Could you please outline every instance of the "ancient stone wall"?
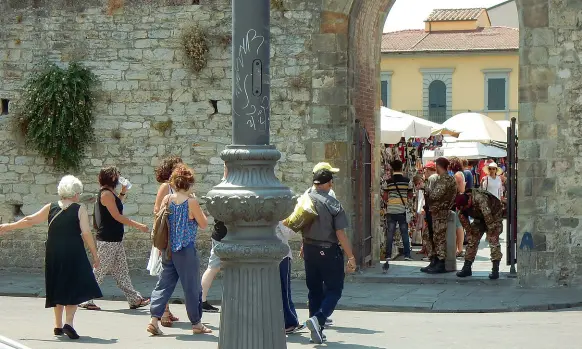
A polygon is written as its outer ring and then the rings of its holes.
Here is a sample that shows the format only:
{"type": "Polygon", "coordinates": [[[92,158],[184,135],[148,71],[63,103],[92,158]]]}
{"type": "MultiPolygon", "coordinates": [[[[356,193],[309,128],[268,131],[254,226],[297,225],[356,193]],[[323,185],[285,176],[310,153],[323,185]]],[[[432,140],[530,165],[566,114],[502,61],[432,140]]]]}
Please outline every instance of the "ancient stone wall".
{"type": "MultiPolygon", "coordinates": [[[[85,193],[97,193],[96,175],[102,166],[115,165],[135,184],[127,198],[124,214],[150,224],[153,204],[158,186],[153,171],[160,158],[173,154],[180,155],[196,172],[196,192],[200,197],[221,179],[223,162],[218,155],[231,138],[231,51],[228,40],[231,28],[231,11],[227,1],[202,1],[200,5],[182,5],[188,1],[125,1],[123,7],[109,11],[108,2],[95,0],[73,1],[10,1],[2,3],[0,25],[0,99],[18,100],[21,87],[38,62],[46,58],[59,64],[79,60],[99,77],[100,84],[96,90],[95,128],[97,140],[90,148],[81,172],[75,173],[85,184],[85,193]],[[179,35],[189,24],[198,24],[207,31],[210,48],[208,66],[198,74],[193,74],[186,68],[179,35]],[[172,128],[164,133],[156,130],[156,123],[172,120],[172,128]]],[[[320,98],[310,85],[333,85],[328,76],[314,67],[311,35],[318,23],[317,9],[307,8],[304,1],[288,1],[283,9],[272,9],[272,89],[271,138],[283,155],[277,172],[280,179],[296,191],[303,191],[309,184],[311,170],[315,162],[325,160],[325,137],[319,132],[330,132],[327,124],[336,111],[310,105],[312,99],[320,98]]],[[[56,186],[63,173],[56,173],[47,161],[28,149],[12,126],[13,113],[0,117],[0,215],[5,222],[13,219],[20,206],[23,214],[30,214],[56,197],[56,186]]],[[[46,228],[39,228],[7,234],[0,238],[0,267],[38,268],[42,266],[46,228]]],[[[129,229],[126,241],[130,268],[143,270],[149,254],[149,236],[129,229]]],[[[209,232],[203,232],[199,240],[204,263],[209,250],[209,232]]]]}
{"type": "Polygon", "coordinates": [[[580,97],[582,86],[582,71],[580,67],[582,48],[581,22],[582,14],[582,3],[578,1],[557,1],[522,0],[518,2],[520,17],[520,108],[519,131],[518,233],[518,273],[521,284],[543,286],[582,285],[582,226],[579,221],[582,214],[580,183],[582,131],[582,101],[580,97]],[[534,242],[531,247],[528,241],[534,242]]]}

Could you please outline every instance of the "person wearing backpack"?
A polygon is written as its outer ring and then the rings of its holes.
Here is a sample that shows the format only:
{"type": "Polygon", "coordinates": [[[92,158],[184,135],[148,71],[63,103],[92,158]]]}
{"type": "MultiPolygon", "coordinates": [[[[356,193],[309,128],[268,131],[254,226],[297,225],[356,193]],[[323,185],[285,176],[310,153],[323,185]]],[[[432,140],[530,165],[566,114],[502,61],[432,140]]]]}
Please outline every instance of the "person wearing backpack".
{"type": "Polygon", "coordinates": [[[170,178],[170,184],[175,190],[174,194],[169,194],[163,199],[160,211],[156,217],[153,236],[154,245],[162,251],[162,271],[159,279],[152,293],[150,310],[151,318],[146,331],[155,336],[163,334],[159,327],[159,322],[165,312],[166,306],[179,280],[180,280],[183,288],[187,313],[194,334],[205,334],[213,332],[201,323],[202,313],[200,271],[200,263],[195,244],[198,228],[205,229],[208,224],[207,218],[193,193],[194,176],[193,171],[181,163],[174,170],[170,178]],[[163,239],[166,243],[160,243],[163,239]]]}
{"type": "Polygon", "coordinates": [[[410,240],[408,232],[408,223],[406,215],[406,207],[408,199],[410,179],[404,176],[402,172],[403,166],[402,161],[398,160],[394,160],[391,164],[393,170],[393,174],[391,178],[383,189],[383,198],[387,203],[385,219],[386,219],[385,229],[386,237],[386,261],[382,268],[385,274],[389,268],[389,262],[391,258],[393,245],[394,234],[396,230],[396,225],[398,224],[402,239],[404,250],[404,259],[411,262],[411,251],[410,240]]]}

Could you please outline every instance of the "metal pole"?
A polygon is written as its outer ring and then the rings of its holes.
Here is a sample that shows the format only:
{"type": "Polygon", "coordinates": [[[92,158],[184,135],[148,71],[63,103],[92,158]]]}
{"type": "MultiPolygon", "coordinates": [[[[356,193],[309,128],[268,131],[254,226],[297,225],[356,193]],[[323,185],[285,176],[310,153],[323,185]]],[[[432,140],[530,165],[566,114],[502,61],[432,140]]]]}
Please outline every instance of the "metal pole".
{"type": "Polygon", "coordinates": [[[516,249],[517,239],[516,240],[517,229],[517,162],[516,125],[516,119],[515,117],[511,119],[511,133],[512,161],[511,169],[512,167],[511,178],[512,178],[511,195],[510,199],[511,201],[511,213],[508,217],[511,221],[510,239],[507,241],[511,243],[510,253],[511,251],[510,270],[509,276],[512,278],[517,278],[516,265],[516,249]]]}
{"type": "Polygon", "coordinates": [[[215,248],[215,252],[221,259],[224,272],[219,344],[220,349],[286,349],[279,270],[279,263],[289,250],[275,235],[276,224],[292,212],[295,202],[293,192],[275,177],[274,167],[282,154],[273,146],[269,144],[270,86],[269,66],[270,54],[270,0],[232,0],[233,38],[232,42],[233,66],[233,100],[232,114],[233,130],[232,143],[220,154],[228,170],[227,178],[206,195],[206,207],[213,217],[225,223],[229,233],[215,248]]]}

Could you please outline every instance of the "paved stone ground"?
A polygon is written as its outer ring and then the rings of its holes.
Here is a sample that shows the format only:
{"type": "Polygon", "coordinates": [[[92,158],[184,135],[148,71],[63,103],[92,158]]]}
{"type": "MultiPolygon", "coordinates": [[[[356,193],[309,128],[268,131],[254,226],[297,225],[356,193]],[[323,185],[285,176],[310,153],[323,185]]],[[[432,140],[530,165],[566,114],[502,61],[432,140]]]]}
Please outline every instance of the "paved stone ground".
{"type": "MultiPolygon", "coordinates": [[[[415,261],[404,261],[402,256],[401,256],[390,262],[390,268],[388,274],[382,274],[381,267],[382,263],[365,270],[353,278],[354,281],[363,282],[402,283],[415,283],[419,284],[436,283],[471,283],[494,284],[501,284],[514,285],[516,280],[508,277],[511,268],[506,264],[505,257],[506,252],[505,233],[500,238],[501,248],[504,258],[500,266],[500,270],[502,275],[500,279],[492,282],[488,278],[492,265],[490,261],[490,250],[488,242],[483,237],[480,243],[477,256],[473,265],[473,277],[462,279],[457,278],[455,273],[451,273],[436,275],[428,275],[420,272],[420,268],[427,265],[428,261],[423,261],[424,254],[418,254],[420,247],[413,246],[412,256],[415,261]]],[[[464,263],[464,258],[457,258],[457,270],[461,269],[464,263]]],[[[504,227],[506,223],[504,220],[504,227]]]]}
{"type": "MultiPolygon", "coordinates": [[[[582,306],[582,294],[579,289],[567,288],[543,289],[527,289],[501,283],[470,283],[460,284],[450,283],[417,285],[413,284],[359,283],[347,282],[338,309],[353,310],[412,312],[494,312],[559,309],[582,306]]],[[[17,296],[44,297],[44,278],[42,274],[20,273],[0,271],[0,296],[17,296]]],[[[304,308],[307,300],[307,290],[303,280],[292,280],[293,299],[300,308],[304,308]]],[[[144,296],[149,296],[156,282],[154,277],[133,275],[132,279],[135,286],[144,296]]],[[[101,287],[106,299],[123,300],[123,294],[109,276],[101,287]]],[[[221,280],[215,280],[209,295],[209,301],[218,304],[221,298],[221,280]]],[[[176,301],[183,299],[183,293],[179,284],[174,294],[176,301]]]]}
{"type": "MultiPolygon", "coordinates": [[[[466,348],[495,349],[502,348],[523,349],[543,349],[559,347],[563,349],[579,348],[582,340],[582,334],[579,330],[582,325],[582,311],[577,310],[562,312],[483,314],[430,314],[339,311],[333,315],[335,325],[325,331],[329,341],[323,347],[338,349],[427,348],[435,349],[466,348]]],[[[44,308],[42,299],[0,297],[2,309],[0,334],[18,341],[32,349],[106,348],[140,349],[161,348],[182,349],[191,348],[204,349],[217,348],[219,314],[205,314],[203,321],[215,331],[212,335],[190,335],[187,322],[177,323],[174,328],[164,329],[165,337],[150,338],[144,329],[149,319],[147,310],[128,311],[125,302],[101,302],[104,311],[96,312],[81,310],[77,313],[75,326],[83,338],[76,342],[52,335],[53,321],[52,311],[44,308]]],[[[318,347],[309,343],[308,332],[288,336],[287,348],[292,349],[318,347]]],[[[176,306],[172,309],[180,318],[186,319],[184,306],[176,306]]],[[[299,316],[305,320],[306,311],[299,310],[299,316]]]]}

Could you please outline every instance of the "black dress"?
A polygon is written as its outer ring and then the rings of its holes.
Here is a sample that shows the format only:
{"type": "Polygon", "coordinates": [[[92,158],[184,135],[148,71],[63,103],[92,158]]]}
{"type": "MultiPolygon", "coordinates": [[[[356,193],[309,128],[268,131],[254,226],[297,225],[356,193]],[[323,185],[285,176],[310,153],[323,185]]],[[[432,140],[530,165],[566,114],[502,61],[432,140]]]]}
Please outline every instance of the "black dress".
{"type": "Polygon", "coordinates": [[[46,245],[45,272],[46,298],[45,308],[49,308],[58,305],[76,305],[95,298],[101,298],[102,294],[96,280],[84,246],[78,215],[80,204],[73,203],[57,216],[56,216],[61,209],[57,203],[51,203],[48,222],[54,219],[48,230],[48,237],[46,245]]]}

